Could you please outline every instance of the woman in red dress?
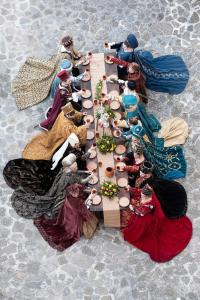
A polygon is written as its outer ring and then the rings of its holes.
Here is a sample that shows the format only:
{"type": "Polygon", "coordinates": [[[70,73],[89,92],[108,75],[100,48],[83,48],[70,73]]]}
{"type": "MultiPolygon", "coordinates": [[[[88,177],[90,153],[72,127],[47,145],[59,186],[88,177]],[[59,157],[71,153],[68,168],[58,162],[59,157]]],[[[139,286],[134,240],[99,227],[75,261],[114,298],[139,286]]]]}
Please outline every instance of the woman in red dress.
{"type": "Polygon", "coordinates": [[[132,212],[125,216],[122,216],[123,225],[127,220],[127,226],[122,231],[124,239],[139,249],[149,254],[152,260],[159,262],[165,262],[170,260],[184,250],[192,236],[192,224],[190,220],[186,215],[175,219],[170,219],[165,216],[162,210],[159,202],[156,196],[148,185],[144,185],[146,186],[141,190],[133,188],[130,191],[133,198],[131,202],[130,208],[132,212]]]}

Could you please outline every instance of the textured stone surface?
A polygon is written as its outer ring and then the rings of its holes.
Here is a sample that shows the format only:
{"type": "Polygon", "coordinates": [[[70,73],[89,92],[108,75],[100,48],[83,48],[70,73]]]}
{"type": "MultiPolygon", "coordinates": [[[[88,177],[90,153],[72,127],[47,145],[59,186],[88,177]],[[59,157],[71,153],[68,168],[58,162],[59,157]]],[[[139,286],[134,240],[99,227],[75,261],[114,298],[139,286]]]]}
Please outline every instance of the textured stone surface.
{"type": "Polygon", "coordinates": [[[137,35],[141,47],[152,51],[156,55],[177,53],[181,55],[190,69],[190,81],[184,93],[174,96],[150,92],[148,93],[154,100],[149,102],[149,108],[161,120],[174,116],[182,116],[190,125],[190,135],[184,147],[188,165],[188,174],[186,179],[182,181],[188,192],[189,207],[188,214],[194,223],[194,232],[192,240],[184,252],[168,263],[158,264],[151,261],[147,255],[125,243],[121,238],[118,230],[100,227],[92,240],[88,241],[83,238],[69,249],[62,253],[58,253],[46,244],[30,221],[19,218],[12,209],[9,200],[12,191],[6,185],[1,176],[0,181],[0,250],[0,299],[15,300],[28,300],[32,299],[43,300],[122,300],[151,300],[200,299],[200,240],[199,236],[200,228],[199,188],[200,184],[200,140],[199,135],[200,125],[199,121],[200,69],[200,47],[200,5],[198,0],[136,0],[112,0],[108,1],[68,0],[29,0],[1,0],[0,7],[0,124],[1,131],[0,140],[0,165],[1,171],[8,160],[20,157],[23,148],[27,142],[37,131],[33,126],[42,119],[43,113],[48,106],[49,100],[23,111],[18,111],[10,89],[12,80],[27,56],[41,56],[48,57],[57,51],[57,42],[66,33],[72,34],[78,49],[82,51],[103,51],[103,41],[122,41],[131,30],[137,35]]]}

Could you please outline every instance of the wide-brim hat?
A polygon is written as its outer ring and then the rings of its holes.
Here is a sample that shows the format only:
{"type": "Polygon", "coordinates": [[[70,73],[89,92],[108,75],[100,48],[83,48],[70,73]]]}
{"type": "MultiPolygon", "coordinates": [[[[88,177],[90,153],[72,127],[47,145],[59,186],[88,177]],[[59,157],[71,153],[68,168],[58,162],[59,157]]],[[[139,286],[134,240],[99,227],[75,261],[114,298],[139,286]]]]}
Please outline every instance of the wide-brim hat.
{"type": "Polygon", "coordinates": [[[136,126],[132,126],[131,129],[132,136],[133,136],[140,139],[141,138],[145,135],[145,129],[140,125],[134,125],[136,126]]]}
{"type": "Polygon", "coordinates": [[[124,95],[122,98],[123,103],[125,107],[127,107],[131,105],[136,105],[138,101],[137,100],[136,96],[132,95],[124,95]]]}
{"type": "Polygon", "coordinates": [[[138,47],[138,41],[135,35],[133,34],[129,34],[127,37],[127,41],[130,46],[130,47],[134,49],[138,47]]]}
{"type": "Polygon", "coordinates": [[[69,114],[73,112],[75,112],[75,111],[71,103],[67,103],[65,106],[61,107],[61,109],[64,113],[65,114],[69,114]]]}
{"type": "Polygon", "coordinates": [[[73,147],[76,145],[74,144],[79,144],[80,142],[78,137],[75,133],[71,133],[68,138],[68,139],[69,144],[73,147]]]}
{"type": "Polygon", "coordinates": [[[72,70],[73,66],[73,65],[69,60],[65,59],[61,60],[59,65],[62,70],[67,70],[65,71],[70,72],[72,70]]]}
{"type": "Polygon", "coordinates": [[[68,155],[64,158],[63,157],[62,163],[63,167],[67,167],[72,165],[76,160],[76,155],[72,153],[71,153],[68,155]]]}

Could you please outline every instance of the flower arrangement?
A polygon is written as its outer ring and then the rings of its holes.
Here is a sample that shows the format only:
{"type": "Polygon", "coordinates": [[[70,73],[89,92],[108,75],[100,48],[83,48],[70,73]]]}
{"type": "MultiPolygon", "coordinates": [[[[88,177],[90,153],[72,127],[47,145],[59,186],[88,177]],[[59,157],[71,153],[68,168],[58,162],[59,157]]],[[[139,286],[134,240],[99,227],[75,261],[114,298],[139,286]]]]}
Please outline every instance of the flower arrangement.
{"type": "Polygon", "coordinates": [[[96,87],[95,95],[95,99],[100,100],[102,96],[101,94],[103,86],[103,80],[100,79],[97,84],[96,87]]]}
{"type": "Polygon", "coordinates": [[[97,111],[96,109],[96,115],[95,113],[96,119],[100,119],[103,114],[104,114],[110,119],[114,119],[115,117],[115,115],[111,108],[107,105],[105,106],[100,107],[97,111]]]}
{"type": "Polygon", "coordinates": [[[112,110],[107,104],[104,108],[105,113],[107,113],[107,115],[108,115],[110,119],[114,119],[115,118],[115,114],[112,110]]]}
{"type": "Polygon", "coordinates": [[[115,139],[111,136],[104,134],[101,139],[97,140],[97,145],[99,149],[100,152],[104,154],[109,152],[113,152],[116,147],[116,143],[115,139]]]}
{"type": "Polygon", "coordinates": [[[119,189],[117,185],[117,184],[114,183],[110,181],[105,181],[101,184],[100,189],[100,194],[107,197],[111,198],[115,196],[116,194],[117,196],[118,189],[119,189]]]}

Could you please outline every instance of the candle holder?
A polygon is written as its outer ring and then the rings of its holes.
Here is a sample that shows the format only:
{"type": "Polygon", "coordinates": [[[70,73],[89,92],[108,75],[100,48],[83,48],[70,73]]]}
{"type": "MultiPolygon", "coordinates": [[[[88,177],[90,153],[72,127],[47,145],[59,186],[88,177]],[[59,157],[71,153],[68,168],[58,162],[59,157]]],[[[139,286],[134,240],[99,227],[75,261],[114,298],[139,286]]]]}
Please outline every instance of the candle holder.
{"type": "Polygon", "coordinates": [[[116,121],[115,119],[113,122],[115,126],[116,127],[118,123],[117,119],[116,121]]]}
{"type": "Polygon", "coordinates": [[[102,162],[100,160],[98,163],[99,167],[102,167],[102,162]]]}
{"type": "Polygon", "coordinates": [[[105,171],[105,175],[110,178],[114,176],[114,168],[112,167],[107,167],[105,171]]]}
{"type": "Polygon", "coordinates": [[[93,195],[96,194],[97,194],[97,190],[96,189],[92,189],[91,192],[93,195]]]}
{"type": "Polygon", "coordinates": [[[120,130],[118,128],[116,131],[116,136],[119,137],[120,135],[120,130]]]}

